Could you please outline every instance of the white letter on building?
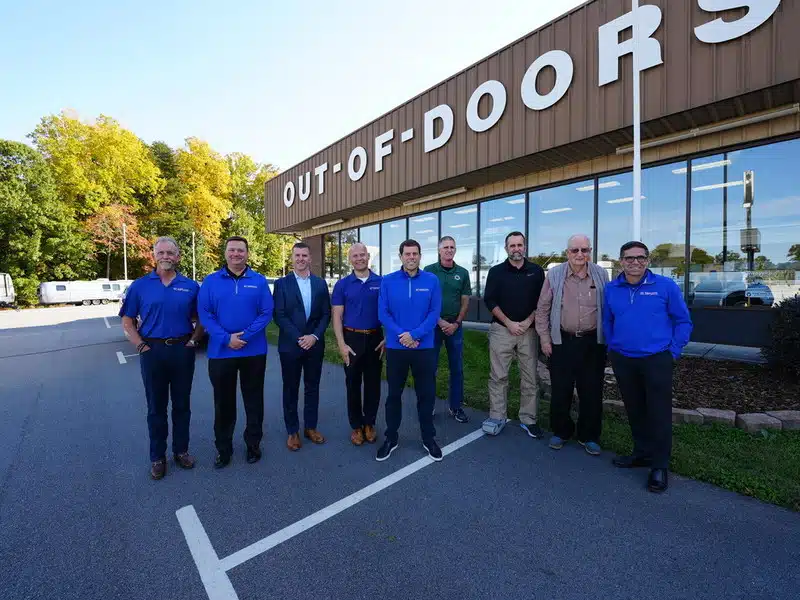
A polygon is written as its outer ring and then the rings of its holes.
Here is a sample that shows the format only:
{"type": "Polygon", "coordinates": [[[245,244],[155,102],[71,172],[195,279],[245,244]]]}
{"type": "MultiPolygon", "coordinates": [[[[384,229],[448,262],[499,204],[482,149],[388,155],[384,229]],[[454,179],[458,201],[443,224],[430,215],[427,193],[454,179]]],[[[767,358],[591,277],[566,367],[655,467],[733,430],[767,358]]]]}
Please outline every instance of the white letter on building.
{"type": "Polygon", "coordinates": [[[386,143],[393,139],[394,130],[392,129],[375,138],[375,172],[383,171],[383,158],[391,154],[392,150],[392,145],[386,143]]]}
{"type": "Polygon", "coordinates": [[[567,92],[572,82],[574,71],[574,64],[569,54],[559,50],[553,50],[544,54],[531,64],[523,77],[521,85],[521,96],[524,104],[529,108],[535,110],[543,110],[557,103],[567,92]],[[556,75],[554,87],[549,93],[543,96],[539,94],[536,88],[536,81],[541,70],[549,65],[555,69],[556,75]]]}
{"type": "Polygon", "coordinates": [[[449,141],[453,131],[454,118],[452,109],[446,104],[441,104],[428,111],[424,115],[424,150],[426,153],[439,148],[449,141]],[[442,132],[438,137],[434,137],[436,119],[441,119],[443,125],[442,132]]]}
{"type": "Polygon", "coordinates": [[[317,178],[318,186],[318,195],[322,195],[324,192],[324,173],[328,170],[328,165],[329,164],[325,163],[315,168],[314,173],[317,178]]]}
{"type": "Polygon", "coordinates": [[[502,83],[496,80],[490,80],[483,83],[477,87],[469,99],[466,112],[467,123],[472,130],[476,132],[482,132],[488,130],[497,123],[504,113],[507,101],[507,95],[506,90],[502,83]],[[480,117],[478,112],[478,108],[481,98],[486,94],[490,95],[492,99],[492,108],[490,113],[485,119],[480,117]]]}
{"type": "MultiPolygon", "coordinates": [[[[619,41],[619,33],[634,26],[633,12],[629,12],[624,15],[598,28],[599,58],[599,85],[602,86],[615,81],[619,78],[619,58],[633,52],[633,37],[621,43],[619,41]]],[[[659,27],[662,19],[662,14],[659,7],[652,5],[643,5],[637,9],[638,26],[632,34],[637,36],[637,43],[639,70],[643,71],[663,63],[660,43],[651,37],[659,27]]]]}
{"type": "Polygon", "coordinates": [[[745,16],[737,20],[727,22],[719,18],[695,28],[695,35],[700,41],[711,44],[726,42],[743,36],[751,32],[767,21],[774,13],[780,4],[780,0],[752,0],[748,1],[732,0],[698,0],[698,4],[701,9],[708,12],[715,12],[737,8],[745,7],[749,10],[745,16]]]}
{"type": "Polygon", "coordinates": [[[363,147],[359,146],[351,151],[348,161],[348,172],[349,178],[353,181],[359,180],[365,173],[367,166],[367,152],[363,147]],[[360,158],[359,171],[355,170],[354,165],[356,157],[360,158]]]}
{"type": "Polygon", "coordinates": [[[295,198],[295,187],[293,181],[288,181],[285,186],[284,191],[283,197],[284,203],[287,208],[292,206],[294,202],[295,198]]]}
{"type": "Polygon", "coordinates": [[[298,187],[299,197],[301,201],[305,201],[309,198],[311,191],[310,172],[306,172],[304,175],[300,175],[298,179],[298,187]]]}

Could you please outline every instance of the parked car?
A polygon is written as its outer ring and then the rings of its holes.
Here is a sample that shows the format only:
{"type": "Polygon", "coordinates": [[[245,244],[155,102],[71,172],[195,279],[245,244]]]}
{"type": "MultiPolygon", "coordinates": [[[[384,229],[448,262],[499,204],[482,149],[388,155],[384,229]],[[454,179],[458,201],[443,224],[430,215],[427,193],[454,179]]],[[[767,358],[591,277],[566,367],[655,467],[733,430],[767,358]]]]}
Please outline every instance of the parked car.
{"type": "Polygon", "coordinates": [[[688,297],[690,306],[699,308],[711,306],[772,306],[774,302],[774,296],[769,286],[760,281],[750,282],[739,280],[729,280],[713,278],[708,278],[697,283],[693,290],[690,290],[688,297]]]}
{"type": "Polygon", "coordinates": [[[16,296],[15,290],[12,279],[8,273],[0,273],[0,306],[15,306],[16,296]]]}

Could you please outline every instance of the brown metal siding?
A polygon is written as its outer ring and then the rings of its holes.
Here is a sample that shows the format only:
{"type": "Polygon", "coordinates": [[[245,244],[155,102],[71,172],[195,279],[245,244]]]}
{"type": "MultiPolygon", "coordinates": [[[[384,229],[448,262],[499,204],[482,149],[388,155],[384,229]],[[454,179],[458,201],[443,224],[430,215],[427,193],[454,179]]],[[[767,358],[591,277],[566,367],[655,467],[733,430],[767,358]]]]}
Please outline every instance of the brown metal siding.
{"type": "MultiPolygon", "coordinates": [[[[598,88],[598,27],[629,11],[629,0],[596,0],[577,9],[440,84],[270,181],[267,186],[268,229],[274,231],[335,217],[369,203],[361,212],[385,208],[390,197],[395,205],[406,198],[422,195],[408,192],[441,182],[440,190],[462,185],[467,179],[474,185],[476,176],[466,177],[470,173],[502,164],[540,170],[607,153],[609,144],[601,136],[616,135],[615,143],[629,143],[632,118],[632,57],[620,59],[620,81],[598,88]],[[574,64],[574,77],[568,92],[555,106],[540,112],[529,110],[521,101],[520,88],[524,72],[535,59],[554,48],[569,52],[574,64]],[[487,132],[475,133],[466,124],[466,105],[475,88],[488,79],[499,79],[507,90],[507,105],[501,120],[487,132]],[[454,112],[454,131],[446,146],[430,153],[424,153],[424,112],[442,103],[448,104],[454,112]],[[283,204],[283,188],[288,179],[295,181],[308,170],[311,174],[311,197],[302,203],[297,196],[294,206],[287,209],[283,204]],[[367,171],[361,180],[351,183],[346,172],[349,152],[359,144],[368,151],[367,171]],[[374,138],[393,127],[392,154],[385,159],[383,172],[375,174],[374,138]],[[326,193],[318,197],[313,169],[327,160],[329,168],[325,175],[326,193]],[[402,144],[401,132],[413,127],[414,138],[402,144]],[[342,172],[333,175],[333,164],[342,161],[342,172]]],[[[774,17],[749,35],[724,44],[708,45],[698,41],[692,29],[717,17],[700,9],[695,0],[648,0],[662,9],[662,23],[654,36],[661,44],[663,64],[642,73],[642,105],[643,135],[659,135],[697,126],[695,121],[734,117],[701,107],[800,78],[800,35],[795,31],[800,20],[800,0],[783,0],[774,17]]],[[[546,94],[555,83],[554,71],[548,67],[538,76],[537,89],[546,94]]],[[[742,8],[719,14],[729,21],[745,13],[742,8]]],[[[485,118],[490,103],[484,98],[478,111],[485,118]]],[[[739,103],[737,113],[755,108],[739,103]]],[[[491,177],[488,171],[476,179],[491,177]]]]}

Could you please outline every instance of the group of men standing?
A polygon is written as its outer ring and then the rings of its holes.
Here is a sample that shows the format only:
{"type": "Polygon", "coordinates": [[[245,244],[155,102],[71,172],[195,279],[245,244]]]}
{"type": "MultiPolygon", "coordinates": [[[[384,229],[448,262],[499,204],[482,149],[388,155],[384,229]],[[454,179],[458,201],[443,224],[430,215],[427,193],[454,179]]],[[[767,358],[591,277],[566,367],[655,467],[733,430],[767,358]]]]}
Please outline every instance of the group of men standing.
{"type": "MultiPolygon", "coordinates": [[[[324,354],[324,334],[331,321],[344,368],[351,444],[375,443],[384,357],[389,390],[385,402],[385,435],[375,459],[385,461],[398,445],[402,411],[401,398],[409,371],[413,375],[422,445],[432,460],[442,460],[433,421],[440,347],[446,348],[449,370],[449,414],[460,424],[470,421],[463,408],[463,326],[472,292],[469,271],[455,263],[456,241],[447,235],[439,240],[437,261],[421,270],[421,246],[413,239],[399,245],[400,269],[380,277],[369,268],[370,256],[365,244],[355,242],[347,252],[353,272],[336,283],[330,296],[325,281],[311,272],[310,247],[299,241],[292,249],[293,272],[277,280],[271,293],[264,277],[247,266],[248,240],[237,236],[226,240],[226,265],[197,284],[176,272],[180,254],[174,239],[160,237],[154,248],[156,270],[133,283],[120,311],[126,333],[141,355],[141,371],[147,399],[152,478],[159,479],[166,473],[167,405],[172,395],[173,456],[178,467],[193,468],[195,461],[188,451],[191,384],[194,372],[194,346],[208,332],[208,374],[214,390],[216,468],[228,466],[233,453],[237,377],[242,392],[247,422],[244,432],[247,462],[261,459],[267,343],[264,331],[273,317],[280,331],[278,347],[283,383],[283,411],[289,451],[302,448],[298,407],[301,375],[304,383],[303,437],[318,445],[327,441],[318,429],[319,390],[324,354]]],[[[507,422],[508,376],[512,359],[516,358],[520,372],[520,426],[534,439],[545,435],[538,422],[538,351],[548,358],[552,386],[550,447],[556,450],[575,437],[591,455],[600,454],[603,382],[606,359],[610,356],[630,421],[634,442],[634,454],[613,459],[618,467],[651,466],[648,490],[666,490],[671,443],[672,368],[691,332],[691,322],[679,288],[672,280],[648,270],[649,254],[644,243],[629,242],[620,249],[621,276],[610,282],[605,270],[590,262],[592,248],[586,235],[573,235],[567,242],[567,262],[548,270],[528,260],[525,235],[514,231],[505,238],[506,260],[488,270],[483,300],[492,314],[489,336],[489,423],[497,434],[507,422]],[[570,415],[575,388],[580,401],[577,428],[570,415]]]]}

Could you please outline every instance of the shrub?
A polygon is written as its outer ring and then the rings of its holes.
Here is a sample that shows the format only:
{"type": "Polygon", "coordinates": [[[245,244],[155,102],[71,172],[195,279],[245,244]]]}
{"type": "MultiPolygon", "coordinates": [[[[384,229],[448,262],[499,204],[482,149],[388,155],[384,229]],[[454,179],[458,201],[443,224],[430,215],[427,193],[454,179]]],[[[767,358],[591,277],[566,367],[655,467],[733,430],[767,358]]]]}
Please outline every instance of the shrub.
{"type": "Polygon", "coordinates": [[[780,302],[774,309],[777,313],[770,327],[770,343],[761,351],[769,364],[773,367],[787,373],[796,379],[800,380],[800,294],[780,302]]]}

